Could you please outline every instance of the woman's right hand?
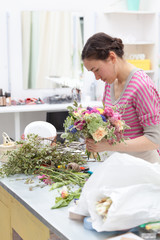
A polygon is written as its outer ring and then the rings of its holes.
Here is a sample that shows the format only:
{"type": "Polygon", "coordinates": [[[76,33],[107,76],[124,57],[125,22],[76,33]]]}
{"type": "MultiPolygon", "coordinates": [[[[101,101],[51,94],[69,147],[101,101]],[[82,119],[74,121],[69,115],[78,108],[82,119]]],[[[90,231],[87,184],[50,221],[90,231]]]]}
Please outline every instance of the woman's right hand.
{"type": "Polygon", "coordinates": [[[111,149],[109,149],[111,145],[108,143],[106,139],[101,140],[100,142],[96,142],[92,139],[88,138],[86,138],[86,149],[90,152],[101,152],[109,150],[111,149]]]}

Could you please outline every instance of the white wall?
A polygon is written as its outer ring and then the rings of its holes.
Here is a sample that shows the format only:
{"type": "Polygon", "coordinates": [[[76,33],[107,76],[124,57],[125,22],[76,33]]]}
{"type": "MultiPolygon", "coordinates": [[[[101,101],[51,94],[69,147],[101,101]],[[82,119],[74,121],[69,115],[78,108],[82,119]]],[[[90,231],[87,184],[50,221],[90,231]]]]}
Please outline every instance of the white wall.
{"type": "MultiPolygon", "coordinates": [[[[65,10],[80,11],[84,13],[85,19],[85,31],[84,33],[85,41],[95,32],[96,28],[96,12],[101,12],[109,10],[126,10],[127,8],[126,0],[100,0],[96,1],[92,0],[35,0],[5,0],[1,6],[1,13],[9,12],[9,34],[10,38],[9,47],[9,63],[7,60],[7,55],[8,53],[6,47],[7,47],[6,32],[2,32],[1,37],[2,44],[0,46],[0,62],[3,63],[3,69],[0,68],[0,88],[4,88],[5,91],[10,90],[8,79],[9,79],[11,84],[11,88],[12,98],[17,99],[29,97],[39,97],[43,98],[44,96],[53,94],[53,90],[23,90],[22,81],[22,67],[21,44],[21,36],[20,13],[23,10],[65,10]],[[10,75],[7,74],[8,62],[10,66],[10,75]]],[[[1,132],[5,131],[14,139],[14,123],[12,114],[0,114],[0,142],[2,142],[1,132]]],[[[41,112],[29,114],[25,113],[21,114],[21,135],[23,132],[25,127],[29,122],[37,120],[45,120],[46,118],[45,114],[41,112]]],[[[160,1],[156,0],[140,0],[140,10],[147,10],[160,11],[160,1]]],[[[83,90],[83,96],[90,96],[90,84],[94,81],[94,77],[92,73],[85,72],[84,81],[85,79],[85,86],[83,90]]],[[[97,96],[100,97],[103,93],[103,83],[96,82],[97,92],[97,96]]],[[[4,22],[4,17],[2,22],[0,20],[0,27],[4,22]]]]}
{"type": "Polygon", "coordinates": [[[8,50],[7,52],[8,47],[7,28],[3,27],[6,26],[7,26],[7,13],[5,12],[0,12],[0,43],[1,41],[0,48],[0,88],[2,88],[4,92],[8,90],[10,86],[9,85],[8,67],[8,50]]]}
{"type": "MultiPolygon", "coordinates": [[[[96,29],[96,25],[95,20],[96,12],[100,12],[108,10],[127,10],[127,0],[101,0],[97,1],[85,0],[44,0],[6,0],[1,7],[2,12],[8,11],[10,16],[9,21],[9,27],[10,45],[9,51],[10,75],[12,98],[18,99],[22,98],[31,97],[40,97],[42,98],[47,95],[53,94],[53,90],[23,90],[22,81],[22,72],[21,37],[20,11],[25,10],[65,10],[80,11],[84,13],[85,19],[85,32],[84,34],[85,40],[94,33],[96,29]]],[[[160,1],[156,0],[140,0],[140,10],[156,10],[160,9],[160,1]]],[[[83,95],[90,95],[89,88],[90,84],[93,80],[93,76],[87,73],[86,72],[85,79],[85,87],[83,90],[83,95]]],[[[3,79],[3,85],[5,81],[5,89],[8,82],[8,78],[6,75],[6,80],[3,79]]],[[[2,79],[0,79],[0,87],[2,84],[2,79]]]]}

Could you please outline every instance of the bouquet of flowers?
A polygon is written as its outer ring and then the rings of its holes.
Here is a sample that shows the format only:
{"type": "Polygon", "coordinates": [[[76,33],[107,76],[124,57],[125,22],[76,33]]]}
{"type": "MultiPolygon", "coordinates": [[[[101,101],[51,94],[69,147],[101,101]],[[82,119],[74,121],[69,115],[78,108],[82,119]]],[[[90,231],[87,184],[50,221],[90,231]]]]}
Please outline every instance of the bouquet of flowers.
{"type": "MultiPolygon", "coordinates": [[[[98,142],[105,138],[109,144],[116,144],[118,141],[119,143],[124,141],[123,134],[124,130],[129,128],[122,119],[120,114],[115,107],[106,107],[102,108],[94,107],[93,108],[89,107],[85,108],[80,105],[78,106],[77,102],[74,102],[73,107],[68,107],[69,115],[66,119],[64,123],[65,132],[61,135],[61,137],[69,141],[69,142],[76,141],[81,138],[91,138],[95,140],[95,142],[98,142]]],[[[95,159],[100,160],[100,156],[97,152],[95,159]]],[[[86,151],[86,152],[89,158],[91,154],[90,152],[86,151]]]]}
{"type": "Polygon", "coordinates": [[[110,207],[112,203],[112,201],[110,197],[106,197],[96,202],[96,211],[98,214],[98,215],[102,216],[103,220],[104,222],[107,217],[107,214],[110,207]]]}

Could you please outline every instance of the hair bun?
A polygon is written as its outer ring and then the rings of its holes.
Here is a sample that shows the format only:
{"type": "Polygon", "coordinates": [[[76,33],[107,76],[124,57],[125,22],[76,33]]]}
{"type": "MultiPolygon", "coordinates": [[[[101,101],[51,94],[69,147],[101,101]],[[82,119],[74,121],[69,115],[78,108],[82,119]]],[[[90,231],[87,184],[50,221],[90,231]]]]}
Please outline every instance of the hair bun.
{"type": "Polygon", "coordinates": [[[119,38],[115,38],[115,41],[117,41],[117,43],[123,44],[122,40],[119,38]]]}
{"type": "Polygon", "coordinates": [[[111,48],[115,48],[123,50],[124,46],[122,40],[119,38],[114,38],[112,43],[111,48]]]}
{"type": "Polygon", "coordinates": [[[90,37],[87,41],[83,49],[82,54],[82,60],[91,58],[93,59],[97,59],[104,60],[108,58],[110,53],[110,51],[112,51],[116,53],[118,57],[122,58],[124,54],[124,50],[123,52],[124,46],[122,40],[119,38],[113,38],[113,37],[106,34],[107,33],[99,32],[90,37]]]}

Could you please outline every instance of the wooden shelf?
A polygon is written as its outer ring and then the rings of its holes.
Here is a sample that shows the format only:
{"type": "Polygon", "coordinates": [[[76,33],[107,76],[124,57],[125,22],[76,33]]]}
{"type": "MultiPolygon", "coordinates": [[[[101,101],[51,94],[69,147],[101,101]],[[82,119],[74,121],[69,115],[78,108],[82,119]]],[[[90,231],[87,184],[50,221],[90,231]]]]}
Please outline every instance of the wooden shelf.
{"type": "Polygon", "coordinates": [[[114,37],[118,37],[123,40],[124,47],[125,57],[136,54],[144,54],[147,59],[150,59],[152,68],[155,70],[144,71],[148,74],[152,75],[153,80],[156,82],[159,77],[158,66],[158,60],[157,56],[159,45],[159,22],[158,13],[155,11],[116,11],[104,11],[103,17],[98,22],[99,31],[103,31],[110,35],[114,37]],[[148,31],[150,32],[148,35],[148,31]]]}
{"type": "Polygon", "coordinates": [[[110,14],[126,14],[141,15],[146,15],[144,14],[149,15],[154,15],[155,13],[156,12],[148,11],[129,11],[125,10],[127,11],[106,11],[103,13],[110,14]]]}
{"type": "Polygon", "coordinates": [[[149,42],[145,41],[139,41],[135,42],[124,42],[124,45],[154,45],[155,43],[156,42],[151,42],[147,41],[149,42]]]}

